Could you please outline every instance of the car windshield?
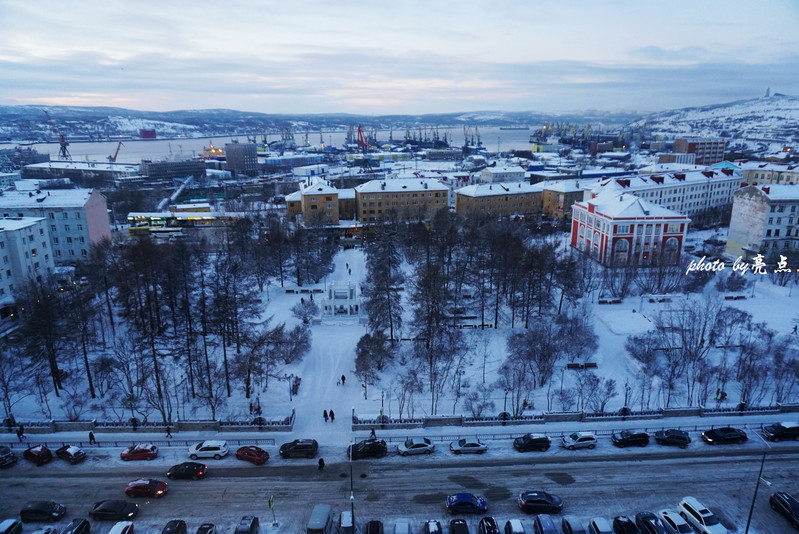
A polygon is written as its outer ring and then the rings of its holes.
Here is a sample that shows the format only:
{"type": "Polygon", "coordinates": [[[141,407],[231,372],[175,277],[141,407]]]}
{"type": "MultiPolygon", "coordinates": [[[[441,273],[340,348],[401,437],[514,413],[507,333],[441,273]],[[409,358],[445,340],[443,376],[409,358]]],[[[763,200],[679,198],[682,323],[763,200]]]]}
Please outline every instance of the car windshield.
{"type": "Polygon", "coordinates": [[[620,432],[620,436],[623,438],[628,438],[631,436],[631,432],[627,430],[624,430],[620,432]]]}
{"type": "Polygon", "coordinates": [[[703,521],[706,526],[711,526],[719,524],[719,520],[712,514],[707,515],[703,516],[703,521]]]}
{"type": "Polygon", "coordinates": [[[574,433],[569,436],[569,439],[576,441],[577,440],[581,437],[580,436],[578,433],[574,433]]]}
{"type": "Polygon", "coordinates": [[[409,448],[413,446],[414,444],[414,440],[410,438],[405,441],[404,445],[409,448]]]}

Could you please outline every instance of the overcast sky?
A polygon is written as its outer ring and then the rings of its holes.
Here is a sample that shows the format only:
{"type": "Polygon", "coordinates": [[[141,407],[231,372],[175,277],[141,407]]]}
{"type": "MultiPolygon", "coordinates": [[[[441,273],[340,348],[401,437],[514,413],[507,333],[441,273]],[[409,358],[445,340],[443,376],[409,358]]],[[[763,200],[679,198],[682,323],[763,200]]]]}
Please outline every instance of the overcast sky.
{"type": "Polygon", "coordinates": [[[0,104],[111,106],[160,111],[183,109],[225,108],[270,113],[313,113],[408,114],[486,110],[577,111],[587,109],[651,111],[759,97],[770,87],[772,91],[799,96],[799,0],[577,1],[507,0],[475,1],[461,0],[324,0],[218,0],[214,2],[171,0],[82,0],[78,2],[39,0],[0,0],[0,104]]]}

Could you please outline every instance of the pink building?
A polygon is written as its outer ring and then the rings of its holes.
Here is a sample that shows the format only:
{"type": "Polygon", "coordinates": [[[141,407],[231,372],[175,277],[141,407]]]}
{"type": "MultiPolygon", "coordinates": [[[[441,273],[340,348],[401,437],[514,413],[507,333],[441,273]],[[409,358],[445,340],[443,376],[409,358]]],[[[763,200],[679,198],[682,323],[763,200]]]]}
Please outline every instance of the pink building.
{"type": "Polygon", "coordinates": [[[631,263],[643,266],[661,264],[678,265],[690,220],[686,216],[663,207],[641,199],[631,194],[608,191],[593,198],[573,203],[571,245],[605,265],[623,265],[631,263]]]}

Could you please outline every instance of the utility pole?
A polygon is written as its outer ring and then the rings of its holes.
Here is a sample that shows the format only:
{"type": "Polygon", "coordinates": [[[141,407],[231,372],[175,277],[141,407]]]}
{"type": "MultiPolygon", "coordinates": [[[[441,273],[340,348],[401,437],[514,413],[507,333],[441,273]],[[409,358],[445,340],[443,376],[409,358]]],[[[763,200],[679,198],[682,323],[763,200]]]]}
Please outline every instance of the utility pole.
{"type": "Polygon", "coordinates": [[[748,534],[752,516],[755,505],[761,478],[767,453],[765,451],[762,458],[760,469],[758,475],[755,489],[750,508],[748,516],[744,534],[748,534]]]}

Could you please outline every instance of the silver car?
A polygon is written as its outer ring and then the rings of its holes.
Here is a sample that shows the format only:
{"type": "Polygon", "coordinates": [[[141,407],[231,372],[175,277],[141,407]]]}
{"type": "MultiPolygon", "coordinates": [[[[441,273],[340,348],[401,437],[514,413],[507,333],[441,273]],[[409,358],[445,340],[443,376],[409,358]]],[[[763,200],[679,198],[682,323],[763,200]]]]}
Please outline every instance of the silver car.
{"type": "Polygon", "coordinates": [[[596,447],[597,439],[594,434],[587,432],[575,432],[562,438],[562,446],[569,450],[573,450],[581,448],[585,448],[592,449],[596,447]]]}
{"type": "Polygon", "coordinates": [[[464,438],[454,441],[450,444],[450,449],[454,454],[471,453],[483,454],[487,449],[487,445],[483,444],[477,437],[473,438],[464,438]]]}
{"type": "Polygon", "coordinates": [[[435,446],[430,439],[422,437],[423,438],[410,438],[397,446],[397,452],[402,456],[422,454],[430,454],[435,451],[435,446]]]}

